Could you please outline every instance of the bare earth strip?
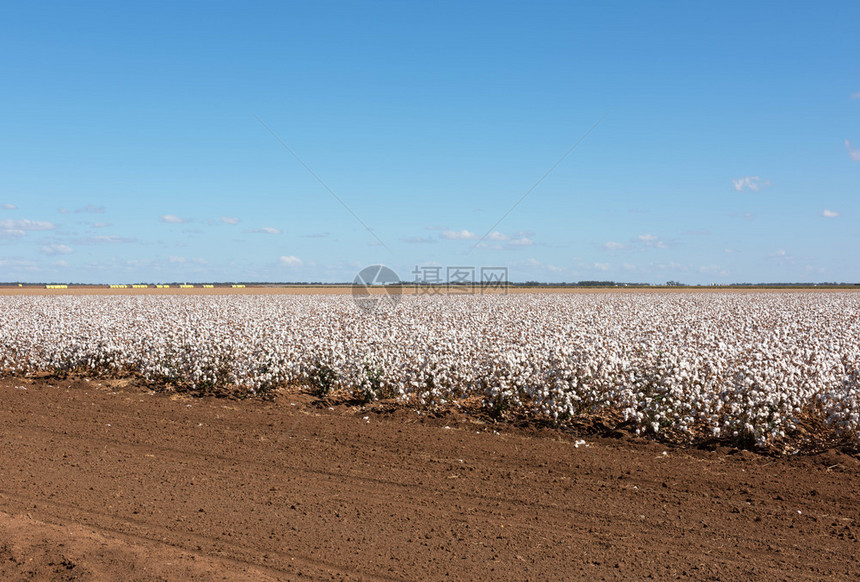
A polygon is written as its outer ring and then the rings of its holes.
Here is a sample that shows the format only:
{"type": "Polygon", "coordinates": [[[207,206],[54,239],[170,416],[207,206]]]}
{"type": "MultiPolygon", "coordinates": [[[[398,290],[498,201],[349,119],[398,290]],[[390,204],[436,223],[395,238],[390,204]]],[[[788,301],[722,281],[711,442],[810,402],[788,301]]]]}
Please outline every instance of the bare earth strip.
{"type": "Polygon", "coordinates": [[[811,457],[771,458],[750,453],[680,449],[634,439],[588,439],[588,446],[574,446],[575,436],[553,430],[492,427],[458,414],[435,419],[406,410],[322,405],[306,394],[282,394],[274,402],[179,397],[111,383],[6,378],[0,384],[0,580],[107,580],[364,579],[368,580],[459,579],[775,579],[808,580],[857,578],[860,567],[860,461],[835,451],[811,457]]]}
{"type": "MultiPolygon", "coordinates": [[[[48,289],[42,286],[0,286],[0,296],[9,295],[283,295],[349,295],[354,287],[347,285],[264,285],[241,288],[221,287],[207,288],[197,285],[191,288],[181,288],[175,285],[168,288],[114,288],[94,286],[74,286],[67,289],[48,289]]],[[[731,287],[564,287],[521,287],[476,289],[460,288],[424,288],[404,285],[401,293],[405,295],[472,295],[489,294],[550,293],[573,294],[627,293],[784,293],[812,292],[816,293],[837,292],[860,292],[860,286],[836,287],[731,287]]],[[[383,286],[372,286],[366,288],[370,293],[381,294],[387,292],[383,286]]]]}

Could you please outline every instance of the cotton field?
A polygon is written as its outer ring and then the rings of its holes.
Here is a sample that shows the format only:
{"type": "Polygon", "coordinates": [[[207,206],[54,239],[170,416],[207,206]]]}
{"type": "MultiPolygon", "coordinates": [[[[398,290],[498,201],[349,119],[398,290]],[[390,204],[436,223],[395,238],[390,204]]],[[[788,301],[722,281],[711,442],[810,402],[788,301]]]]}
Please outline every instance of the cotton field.
{"type": "Polygon", "coordinates": [[[0,365],[6,374],[78,374],[89,377],[137,376],[154,385],[211,392],[227,391],[259,394],[287,385],[306,385],[319,392],[350,390],[367,399],[396,397],[409,406],[429,408],[479,395],[487,407],[501,414],[513,411],[559,422],[584,414],[611,412],[638,431],[690,442],[716,437],[768,446],[790,446],[801,423],[817,425],[832,438],[860,443],[860,295],[849,293],[610,293],[604,294],[531,294],[472,296],[405,296],[396,308],[369,313],[357,308],[349,296],[326,295],[126,296],[0,296],[0,365]]]}

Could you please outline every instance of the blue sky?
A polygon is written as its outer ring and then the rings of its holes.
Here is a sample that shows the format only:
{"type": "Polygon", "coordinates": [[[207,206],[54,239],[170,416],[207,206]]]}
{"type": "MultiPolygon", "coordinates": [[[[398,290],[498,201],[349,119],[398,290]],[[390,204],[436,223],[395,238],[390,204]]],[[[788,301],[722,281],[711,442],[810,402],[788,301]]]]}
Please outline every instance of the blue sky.
{"type": "Polygon", "coordinates": [[[860,67],[857,62],[859,3],[755,2],[485,2],[391,2],[169,2],[129,3],[7,2],[0,9],[0,281],[121,282],[148,281],[350,281],[362,266],[383,262],[409,280],[416,265],[508,266],[511,280],[681,282],[860,281],[860,67]],[[511,211],[512,206],[600,119],[600,125],[511,211]],[[323,182],[317,181],[263,125],[271,129],[323,182]]]}

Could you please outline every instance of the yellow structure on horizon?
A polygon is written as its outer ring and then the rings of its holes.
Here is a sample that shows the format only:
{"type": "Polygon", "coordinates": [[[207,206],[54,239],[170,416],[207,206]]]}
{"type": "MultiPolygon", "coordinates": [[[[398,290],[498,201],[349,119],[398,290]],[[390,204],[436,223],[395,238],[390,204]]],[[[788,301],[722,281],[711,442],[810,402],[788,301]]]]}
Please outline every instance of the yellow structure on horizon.
{"type": "MultiPolygon", "coordinates": [[[[45,287],[47,289],[67,289],[69,285],[62,284],[64,285],[54,284],[46,284],[45,287]]],[[[19,286],[23,286],[21,285],[19,284],[19,286]]]]}

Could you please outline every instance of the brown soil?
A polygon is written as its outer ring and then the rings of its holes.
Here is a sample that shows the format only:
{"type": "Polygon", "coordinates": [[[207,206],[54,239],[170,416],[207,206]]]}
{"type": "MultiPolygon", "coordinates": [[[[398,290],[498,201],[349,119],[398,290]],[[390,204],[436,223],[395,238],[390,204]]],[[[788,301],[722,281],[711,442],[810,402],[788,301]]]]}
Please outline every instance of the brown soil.
{"type": "MultiPolygon", "coordinates": [[[[352,293],[352,287],[347,285],[294,285],[248,286],[244,288],[217,287],[211,288],[204,288],[200,285],[184,289],[174,286],[164,289],[152,287],[137,289],[132,288],[116,289],[101,285],[83,286],[76,286],[66,289],[49,289],[34,285],[21,287],[0,285],[0,296],[9,295],[339,295],[352,293]]],[[[508,289],[487,289],[482,292],[488,294],[511,294],[532,293],[543,294],[556,293],[561,294],[642,293],[797,293],[802,292],[827,293],[860,292],[860,287],[827,288],[822,287],[770,288],[730,288],[688,287],[663,288],[635,287],[547,287],[512,287],[508,289]]],[[[472,291],[438,289],[432,293],[456,296],[483,294],[479,288],[472,291]]],[[[424,295],[429,294],[426,289],[407,286],[402,289],[403,295],[424,295]]],[[[386,292],[383,286],[368,287],[371,293],[380,294],[386,292]]]]}
{"type": "Polygon", "coordinates": [[[282,394],[273,401],[242,401],[152,393],[120,382],[0,379],[0,580],[103,580],[464,579],[581,579],[808,580],[857,578],[860,566],[860,460],[837,450],[813,456],[777,458],[742,451],[681,449],[633,438],[585,437],[587,445],[576,445],[578,436],[552,429],[495,426],[455,412],[432,418],[398,407],[320,403],[306,394],[282,394]]]}

